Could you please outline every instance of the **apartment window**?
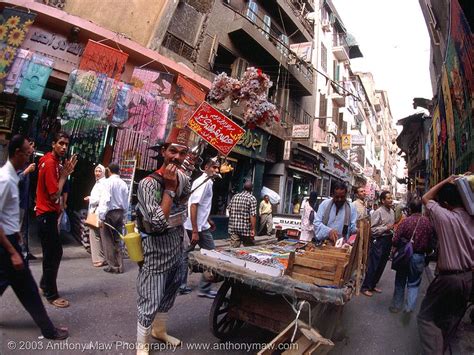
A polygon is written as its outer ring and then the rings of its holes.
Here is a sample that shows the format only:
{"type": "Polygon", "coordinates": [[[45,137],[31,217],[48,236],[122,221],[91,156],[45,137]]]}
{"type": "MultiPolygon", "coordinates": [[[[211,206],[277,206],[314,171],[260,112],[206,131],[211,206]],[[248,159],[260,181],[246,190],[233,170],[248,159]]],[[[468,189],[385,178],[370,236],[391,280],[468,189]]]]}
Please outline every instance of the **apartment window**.
{"type": "Polygon", "coordinates": [[[271,26],[271,19],[268,15],[264,15],[263,22],[263,28],[262,32],[267,39],[269,39],[270,30],[271,26]]]}
{"type": "Polygon", "coordinates": [[[324,44],[322,42],[321,45],[321,67],[326,73],[327,71],[327,50],[324,44]]]}
{"type": "Polygon", "coordinates": [[[237,58],[234,62],[232,66],[232,77],[239,79],[242,77],[245,72],[245,71],[249,65],[249,63],[243,59],[241,58],[237,58]]]}
{"type": "Polygon", "coordinates": [[[258,6],[256,2],[252,0],[250,0],[249,3],[246,16],[249,20],[255,23],[256,21],[258,10],[258,6]]]}
{"type": "Polygon", "coordinates": [[[325,95],[320,94],[320,98],[319,117],[319,126],[320,128],[325,130],[326,128],[327,105],[327,100],[325,95]]]}
{"type": "Polygon", "coordinates": [[[340,80],[340,67],[338,61],[333,61],[333,75],[334,81],[339,82],[340,80]]]}

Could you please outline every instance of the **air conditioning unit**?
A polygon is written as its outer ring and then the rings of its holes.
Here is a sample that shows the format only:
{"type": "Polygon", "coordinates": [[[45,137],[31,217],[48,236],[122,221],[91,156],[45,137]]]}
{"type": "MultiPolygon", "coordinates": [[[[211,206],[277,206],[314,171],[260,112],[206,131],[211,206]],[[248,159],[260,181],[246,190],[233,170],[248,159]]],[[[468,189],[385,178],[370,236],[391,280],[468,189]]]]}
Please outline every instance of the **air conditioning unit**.
{"type": "Polygon", "coordinates": [[[331,30],[331,25],[329,20],[325,19],[326,20],[322,20],[321,27],[323,31],[328,32],[331,30]]]}

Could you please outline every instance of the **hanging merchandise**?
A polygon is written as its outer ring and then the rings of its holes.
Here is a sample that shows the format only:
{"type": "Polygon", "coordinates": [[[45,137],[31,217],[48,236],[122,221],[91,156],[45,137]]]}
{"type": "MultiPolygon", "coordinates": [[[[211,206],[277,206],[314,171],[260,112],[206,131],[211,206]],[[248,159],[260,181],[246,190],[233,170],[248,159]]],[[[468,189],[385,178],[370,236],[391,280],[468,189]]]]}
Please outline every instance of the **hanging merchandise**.
{"type": "Polygon", "coordinates": [[[176,91],[174,96],[174,100],[176,105],[175,112],[175,125],[177,128],[181,128],[185,127],[188,121],[192,115],[195,111],[206,98],[206,93],[204,92],[197,86],[182,76],[178,76],[176,84],[176,91]]]}
{"type": "Polygon", "coordinates": [[[21,82],[21,77],[23,68],[26,62],[28,63],[33,53],[28,50],[24,49],[19,49],[17,53],[17,57],[16,57],[14,62],[5,81],[5,85],[4,92],[11,93],[18,92],[21,82]]]}
{"type": "Polygon", "coordinates": [[[93,120],[81,119],[83,120],[74,120],[68,122],[61,128],[70,135],[70,148],[71,152],[88,161],[93,162],[99,162],[105,146],[106,133],[107,129],[107,124],[104,122],[93,120]]]}
{"type": "Polygon", "coordinates": [[[48,80],[53,68],[54,61],[38,54],[33,54],[31,59],[26,66],[26,62],[23,68],[21,82],[19,89],[18,94],[31,100],[37,102],[41,101],[48,80]]]}
{"type": "Polygon", "coordinates": [[[33,24],[36,14],[29,11],[28,12],[14,8],[4,8],[1,13],[0,18],[0,93],[4,92],[4,83],[10,68],[13,63],[19,48],[22,44],[31,25],[33,24]]]}
{"type": "Polygon", "coordinates": [[[152,150],[148,149],[149,145],[149,132],[136,131],[129,129],[119,129],[116,136],[115,140],[113,156],[113,161],[120,163],[125,160],[137,160],[136,168],[149,171],[156,169],[156,161],[152,158],[155,154],[152,150]]]}
{"type": "Polygon", "coordinates": [[[112,79],[119,80],[124,70],[125,63],[127,62],[128,54],[120,50],[115,49],[106,45],[89,39],[83,53],[79,68],[80,70],[91,71],[104,74],[112,79]]]}
{"type": "Polygon", "coordinates": [[[68,81],[64,94],[61,100],[59,114],[61,119],[65,120],[82,119],[106,120],[112,115],[118,91],[116,81],[103,74],[91,71],[74,70],[70,75],[68,81]]]}
{"type": "Polygon", "coordinates": [[[129,105],[131,97],[132,86],[124,83],[120,81],[117,85],[117,91],[115,107],[113,111],[112,119],[111,121],[113,125],[119,125],[123,123],[128,120],[128,113],[129,105]]]}
{"type": "Polygon", "coordinates": [[[138,68],[135,68],[132,74],[132,78],[131,80],[132,84],[135,88],[144,90],[148,92],[153,96],[158,96],[166,98],[172,98],[172,87],[174,76],[173,74],[161,72],[138,68]]]}

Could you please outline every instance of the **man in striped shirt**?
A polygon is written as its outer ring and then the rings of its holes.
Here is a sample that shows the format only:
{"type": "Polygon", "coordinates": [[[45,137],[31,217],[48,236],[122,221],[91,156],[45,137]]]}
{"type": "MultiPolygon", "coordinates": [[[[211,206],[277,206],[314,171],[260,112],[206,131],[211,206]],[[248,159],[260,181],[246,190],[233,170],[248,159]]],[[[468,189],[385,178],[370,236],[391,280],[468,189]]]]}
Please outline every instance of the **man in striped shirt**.
{"type": "Polygon", "coordinates": [[[144,261],[140,268],[137,280],[137,289],[138,295],[137,354],[148,354],[150,334],[155,338],[173,346],[177,346],[182,342],[166,333],[167,312],[173,305],[181,280],[182,245],[184,234],[183,224],[186,216],[186,204],[190,191],[190,180],[179,168],[184,161],[189,148],[183,144],[167,143],[160,149],[163,160],[162,166],[151,175],[140,181],[137,192],[138,203],[137,214],[137,225],[141,233],[144,261]]]}

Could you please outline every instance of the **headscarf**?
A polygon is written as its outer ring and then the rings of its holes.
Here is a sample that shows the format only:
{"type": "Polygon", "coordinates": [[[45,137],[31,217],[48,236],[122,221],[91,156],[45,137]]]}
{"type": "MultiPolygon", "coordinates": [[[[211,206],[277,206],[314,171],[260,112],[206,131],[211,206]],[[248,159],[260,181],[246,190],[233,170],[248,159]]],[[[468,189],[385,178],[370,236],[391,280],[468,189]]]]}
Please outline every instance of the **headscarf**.
{"type": "Polygon", "coordinates": [[[94,173],[95,171],[95,169],[99,168],[101,171],[102,172],[101,175],[98,180],[105,177],[105,167],[103,165],[99,164],[94,168],[94,173]]]}

